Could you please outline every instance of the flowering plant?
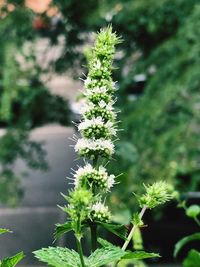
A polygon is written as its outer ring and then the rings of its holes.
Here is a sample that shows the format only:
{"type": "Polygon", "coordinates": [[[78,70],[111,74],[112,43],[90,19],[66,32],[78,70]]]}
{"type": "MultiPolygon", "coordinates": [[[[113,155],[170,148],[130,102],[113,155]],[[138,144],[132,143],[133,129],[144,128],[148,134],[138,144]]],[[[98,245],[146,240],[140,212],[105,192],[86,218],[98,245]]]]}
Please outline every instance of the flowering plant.
{"type": "Polygon", "coordinates": [[[139,204],[141,208],[141,212],[134,215],[132,222],[133,226],[128,236],[126,227],[112,222],[112,214],[109,208],[106,204],[106,196],[116,183],[116,176],[108,173],[105,166],[114,153],[115,147],[113,138],[116,138],[117,129],[116,114],[113,107],[115,101],[113,97],[115,90],[115,84],[111,76],[113,68],[112,64],[115,51],[115,45],[122,41],[113,31],[109,26],[106,30],[101,30],[97,36],[94,48],[92,49],[88,65],[89,70],[87,78],[84,82],[86,103],[82,111],[83,119],[77,127],[81,135],[75,145],[75,150],[79,155],[85,159],[85,166],[81,167],[73,171],[73,179],[74,189],[70,191],[68,196],[63,195],[69,204],[60,208],[69,215],[66,223],[61,225],[56,225],[55,236],[56,238],[69,231],[73,231],[76,239],[78,253],[72,250],[66,248],[54,247],[45,248],[34,252],[37,258],[51,266],[60,267],[73,267],[77,266],[86,267],[96,267],[111,264],[116,267],[121,259],[134,259],[139,260],[159,256],[158,254],[141,251],[137,251],[131,252],[126,250],[131,240],[136,229],[143,225],[142,218],[147,208],[151,209],[160,204],[164,203],[172,198],[172,188],[164,182],[158,182],[151,185],[146,185],[144,194],[138,198],[139,204]],[[102,227],[125,240],[121,248],[110,243],[105,240],[98,238],[97,227],[102,227]],[[85,228],[90,228],[91,234],[91,254],[88,258],[83,255],[82,240],[85,228]]]}

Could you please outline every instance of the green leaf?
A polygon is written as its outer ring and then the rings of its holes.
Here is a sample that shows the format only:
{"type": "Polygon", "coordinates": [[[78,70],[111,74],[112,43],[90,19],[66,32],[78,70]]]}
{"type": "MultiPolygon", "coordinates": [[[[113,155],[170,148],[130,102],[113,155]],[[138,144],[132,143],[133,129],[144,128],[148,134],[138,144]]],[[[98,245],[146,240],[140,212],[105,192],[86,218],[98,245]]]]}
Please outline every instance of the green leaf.
{"type": "Polygon", "coordinates": [[[104,222],[96,222],[99,224],[104,228],[110,232],[111,232],[116,235],[125,240],[126,240],[127,233],[127,229],[124,225],[118,224],[102,223],[104,222]]]}
{"type": "Polygon", "coordinates": [[[122,259],[128,259],[141,260],[149,258],[160,257],[160,255],[156,253],[150,253],[143,251],[136,251],[132,252],[129,252],[125,254],[127,255],[124,255],[122,259]]]}
{"type": "Polygon", "coordinates": [[[98,239],[99,243],[103,244],[103,248],[95,250],[90,256],[88,259],[88,266],[91,267],[99,267],[119,260],[127,253],[124,251],[119,247],[113,245],[105,240],[101,239],[98,239]]]}
{"type": "Polygon", "coordinates": [[[76,251],[67,249],[68,248],[56,247],[51,247],[47,248],[43,248],[39,250],[33,252],[37,258],[41,261],[46,263],[51,266],[56,267],[80,267],[81,265],[79,255],[76,251]]]}
{"type": "Polygon", "coordinates": [[[196,267],[200,266],[200,253],[197,251],[193,249],[188,253],[188,254],[187,258],[184,260],[183,265],[185,267],[196,267]]]}
{"type": "Polygon", "coordinates": [[[102,239],[103,238],[98,238],[98,243],[102,245],[102,247],[113,247],[114,245],[106,240],[102,239]]]}
{"type": "Polygon", "coordinates": [[[72,230],[72,227],[71,222],[68,222],[64,224],[56,224],[56,226],[54,234],[55,239],[59,238],[59,237],[68,232],[72,230]]]}
{"type": "Polygon", "coordinates": [[[0,234],[8,233],[12,233],[13,232],[7,229],[1,228],[0,229],[0,234]]]}
{"type": "Polygon", "coordinates": [[[24,257],[25,256],[23,252],[21,252],[11,257],[3,259],[1,263],[1,267],[13,267],[17,265],[17,263],[21,261],[24,257]]]}
{"type": "Polygon", "coordinates": [[[200,233],[196,233],[185,237],[176,243],[174,253],[174,257],[178,256],[177,255],[184,245],[185,245],[189,242],[193,241],[194,240],[200,240],[200,233]]]}

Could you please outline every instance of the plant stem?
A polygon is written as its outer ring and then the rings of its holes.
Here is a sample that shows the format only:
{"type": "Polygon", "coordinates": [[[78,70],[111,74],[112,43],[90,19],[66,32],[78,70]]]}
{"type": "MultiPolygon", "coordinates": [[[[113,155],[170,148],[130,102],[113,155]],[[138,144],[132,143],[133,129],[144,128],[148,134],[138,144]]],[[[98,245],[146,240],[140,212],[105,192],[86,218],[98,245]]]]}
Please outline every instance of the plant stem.
{"type": "Polygon", "coordinates": [[[98,156],[96,156],[93,160],[93,167],[96,167],[98,162],[98,156]]]}
{"type": "Polygon", "coordinates": [[[81,265],[82,267],[86,267],[85,266],[83,255],[83,252],[81,243],[80,238],[79,240],[76,236],[77,249],[80,257],[81,265]]]}
{"type": "Polygon", "coordinates": [[[91,232],[91,249],[93,253],[97,248],[97,225],[92,223],[90,226],[91,232]]]}
{"type": "MultiPolygon", "coordinates": [[[[129,234],[127,239],[124,244],[123,243],[122,250],[124,250],[124,252],[132,239],[134,233],[138,226],[137,225],[133,225],[133,226],[129,234]]],[[[143,216],[147,208],[148,207],[144,206],[141,211],[139,215],[139,217],[141,220],[143,216]]],[[[119,262],[118,260],[114,265],[114,267],[118,267],[117,266],[119,262]]]]}
{"type": "MultiPolygon", "coordinates": [[[[91,234],[91,249],[93,253],[97,248],[97,226],[96,224],[92,222],[90,226],[91,234]]],[[[97,167],[98,160],[98,156],[94,158],[93,162],[93,166],[94,168],[97,167]]],[[[92,188],[92,189],[94,196],[96,192],[95,193],[95,188],[92,188]]]]}
{"type": "MultiPolygon", "coordinates": [[[[122,251],[123,250],[125,251],[131,240],[135,231],[138,226],[137,225],[133,225],[133,226],[129,234],[127,239],[122,247],[122,251]]],[[[144,206],[141,211],[139,215],[139,217],[141,220],[143,216],[147,208],[148,207],[144,206]]]]}
{"type": "Polygon", "coordinates": [[[80,257],[81,265],[82,267],[86,267],[85,266],[84,260],[82,247],[81,242],[81,236],[82,238],[81,229],[81,220],[79,215],[78,217],[77,224],[77,228],[75,236],[76,238],[77,249],[80,257]]]}
{"type": "Polygon", "coordinates": [[[200,226],[200,222],[196,216],[194,219],[195,221],[198,225],[199,226],[200,226]]]}

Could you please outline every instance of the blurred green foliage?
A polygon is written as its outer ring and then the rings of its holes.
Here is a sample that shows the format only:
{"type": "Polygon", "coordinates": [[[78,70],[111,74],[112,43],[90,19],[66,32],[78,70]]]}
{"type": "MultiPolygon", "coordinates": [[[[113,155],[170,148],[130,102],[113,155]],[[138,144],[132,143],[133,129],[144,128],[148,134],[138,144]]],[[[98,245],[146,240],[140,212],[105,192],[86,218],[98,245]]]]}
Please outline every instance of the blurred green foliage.
{"type": "Polygon", "coordinates": [[[200,99],[199,95],[200,81],[199,68],[200,58],[199,53],[200,5],[198,0],[176,0],[163,0],[159,1],[153,0],[118,0],[86,1],[70,0],[66,1],[56,0],[52,4],[57,7],[62,15],[62,19],[54,30],[54,34],[49,34],[50,39],[55,42],[61,34],[65,37],[66,50],[56,63],[57,71],[73,70],[73,73],[81,72],[80,67],[86,63],[81,56],[81,47],[85,47],[92,39],[91,33],[110,23],[117,32],[124,40],[120,47],[116,60],[115,78],[118,82],[118,103],[123,111],[119,116],[121,121],[120,125],[123,130],[120,135],[120,141],[117,145],[117,158],[115,167],[116,173],[121,171],[125,174],[120,178],[121,184],[116,192],[117,196],[112,196],[112,202],[119,208],[123,208],[123,202],[128,202],[132,206],[134,199],[131,194],[132,191],[140,191],[142,182],[146,182],[161,179],[170,181],[183,191],[187,190],[198,190],[200,178],[199,159],[199,152],[200,146],[199,139],[200,99]],[[126,194],[121,194],[122,188],[126,187],[126,194]]]}
{"type": "Polygon", "coordinates": [[[41,75],[45,75],[49,69],[42,69],[37,60],[34,48],[35,40],[38,36],[37,32],[33,28],[34,13],[24,6],[24,1],[12,1],[5,1],[5,4],[1,7],[0,14],[1,23],[0,24],[0,60],[1,64],[0,69],[0,125],[3,129],[0,138],[0,203],[5,203],[11,205],[15,205],[22,194],[22,189],[20,183],[20,178],[14,174],[13,167],[16,159],[23,159],[29,168],[40,169],[45,170],[48,165],[45,159],[46,153],[42,146],[42,143],[36,142],[30,139],[30,132],[33,128],[44,125],[46,123],[57,122],[67,126],[69,122],[69,114],[68,103],[61,97],[52,95],[44,85],[41,79],[41,75]]]}

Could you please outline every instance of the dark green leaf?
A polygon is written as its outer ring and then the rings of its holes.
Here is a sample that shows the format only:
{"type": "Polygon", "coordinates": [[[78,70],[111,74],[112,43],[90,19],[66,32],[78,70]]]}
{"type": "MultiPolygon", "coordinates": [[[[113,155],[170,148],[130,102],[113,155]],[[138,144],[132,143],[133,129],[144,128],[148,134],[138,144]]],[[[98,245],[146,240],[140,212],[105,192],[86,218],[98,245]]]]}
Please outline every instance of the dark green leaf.
{"type": "Polygon", "coordinates": [[[22,252],[19,253],[11,257],[3,259],[1,263],[1,267],[13,267],[17,265],[17,263],[21,261],[24,257],[24,253],[22,252]]]}
{"type": "Polygon", "coordinates": [[[193,249],[194,250],[191,250],[188,254],[187,258],[184,260],[183,265],[185,267],[199,267],[200,265],[200,253],[197,251],[193,249]]]}
{"type": "Polygon", "coordinates": [[[200,233],[196,233],[185,237],[176,243],[174,253],[174,257],[178,256],[177,255],[184,245],[185,245],[189,242],[193,241],[194,240],[200,240],[200,233]]]}
{"type": "Polygon", "coordinates": [[[55,239],[59,238],[59,237],[68,232],[72,230],[71,222],[68,222],[64,224],[56,224],[56,226],[54,234],[55,239]]]}
{"type": "Polygon", "coordinates": [[[99,224],[104,228],[110,232],[111,232],[116,235],[125,240],[127,235],[127,229],[124,225],[118,224],[112,224],[100,222],[96,222],[99,224]]]}
{"type": "Polygon", "coordinates": [[[122,259],[128,259],[141,260],[149,258],[160,257],[160,255],[156,253],[150,253],[143,251],[135,251],[133,252],[127,252],[126,255],[124,255],[122,259]]]}

